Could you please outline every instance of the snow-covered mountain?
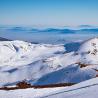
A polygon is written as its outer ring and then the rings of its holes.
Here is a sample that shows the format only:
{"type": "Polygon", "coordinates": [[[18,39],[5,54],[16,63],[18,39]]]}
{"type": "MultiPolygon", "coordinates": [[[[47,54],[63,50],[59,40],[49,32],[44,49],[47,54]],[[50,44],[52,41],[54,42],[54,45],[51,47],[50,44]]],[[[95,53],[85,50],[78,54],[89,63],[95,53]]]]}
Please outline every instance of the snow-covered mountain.
{"type": "Polygon", "coordinates": [[[73,51],[68,53],[67,54],[65,45],[58,45],[40,44],[32,44],[27,42],[19,41],[8,41],[0,42],[0,64],[1,68],[0,70],[1,76],[0,81],[4,81],[5,82],[0,82],[2,87],[2,83],[4,85],[16,83],[16,82],[21,81],[25,79],[29,81],[33,84],[49,84],[53,83],[70,82],[75,83],[79,82],[92,78],[96,76],[96,71],[90,67],[88,65],[88,68],[80,68],[82,67],[78,64],[85,64],[89,65],[93,64],[94,67],[96,67],[97,62],[98,64],[97,55],[98,57],[97,51],[98,47],[97,45],[98,39],[96,38],[93,39],[91,39],[82,43],[77,51],[73,51]],[[84,75],[80,75],[84,73],[84,75]],[[19,77],[17,76],[21,76],[21,78],[19,77]],[[10,76],[10,80],[8,79],[10,76]],[[55,76],[58,75],[58,77],[55,76]],[[82,76],[81,77],[81,78],[78,77],[82,76]]]}
{"type": "MultiPolygon", "coordinates": [[[[66,45],[61,44],[57,45],[47,44],[32,44],[27,42],[21,41],[15,40],[17,41],[1,41],[0,44],[0,87],[7,86],[12,86],[21,81],[25,80],[30,83],[34,85],[54,84],[57,83],[80,83],[81,86],[82,81],[84,81],[89,79],[96,78],[98,75],[98,71],[97,73],[98,67],[98,38],[93,38],[80,43],[78,44],[80,45],[74,45],[77,46],[69,51],[68,50],[68,44],[66,45]]],[[[0,94],[1,98],[5,95],[1,95],[1,92],[0,94]]],[[[5,93],[2,90],[3,94],[5,93]]],[[[75,89],[77,88],[72,87],[75,89]]],[[[29,88],[28,92],[30,90],[29,88]]],[[[48,97],[51,98],[53,97],[48,97]]]]}
{"type": "Polygon", "coordinates": [[[96,77],[96,76],[98,73],[95,71],[98,69],[97,63],[98,65],[98,58],[97,60],[98,56],[97,58],[98,54],[97,52],[98,50],[98,46],[97,41],[98,43],[98,38],[94,38],[89,40],[88,40],[82,43],[81,44],[78,50],[74,52],[67,53],[58,55],[58,56],[47,58],[48,65],[53,67],[58,68],[58,67],[62,69],[60,69],[51,73],[47,74],[39,79],[35,84],[48,84],[65,82],[72,83],[78,83],[82,81],[96,77]],[[57,77],[55,76],[58,75],[57,77]],[[95,68],[96,70],[94,70],[95,68]]]}
{"type": "Polygon", "coordinates": [[[90,39],[85,42],[81,45],[79,50],[78,51],[79,54],[81,54],[81,62],[88,64],[98,64],[98,38],[92,38],[94,39],[90,39]]]}
{"type": "Polygon", "coordinates": [[[0,85],[4,84],[8,84],[12,83],[26,79],[28,80],[28,79],[30,80],[34,78],[35,79],[43,75],[44,74],[49,72],[53,70],[48,66],[47,66],[42,62],[44,62],[43,60],[47,58],[55,55],[59,53],[63,53],[65,51],[65,47],[64,49],[63,45],[56,45],[36,44],[32,44],[27,42],[19,41],[2,41],[4,42],[0,42],[0,77],[1,75],[0,81],[0,85]]]}

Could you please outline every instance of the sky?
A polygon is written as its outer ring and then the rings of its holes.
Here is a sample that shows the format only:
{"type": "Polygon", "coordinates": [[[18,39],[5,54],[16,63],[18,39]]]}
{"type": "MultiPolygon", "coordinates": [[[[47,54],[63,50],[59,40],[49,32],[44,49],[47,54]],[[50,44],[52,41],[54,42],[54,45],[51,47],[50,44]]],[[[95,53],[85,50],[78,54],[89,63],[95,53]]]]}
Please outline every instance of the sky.
{"type": "Polygon", "coordinates": [[[78,25],[82,25],[86,24],[87,25],[98,25],[98,0],[0,0],[0,25],[24,25],[41,26],[64,26],[69,25],[73,26],[78,25]]]}

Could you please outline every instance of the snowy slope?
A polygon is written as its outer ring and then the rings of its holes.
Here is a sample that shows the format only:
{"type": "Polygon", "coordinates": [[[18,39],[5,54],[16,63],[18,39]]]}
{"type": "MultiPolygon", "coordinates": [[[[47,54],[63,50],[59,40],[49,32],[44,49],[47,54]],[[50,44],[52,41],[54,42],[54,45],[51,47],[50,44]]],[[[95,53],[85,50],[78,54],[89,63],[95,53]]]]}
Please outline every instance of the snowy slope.
{"type": "Polygon", "coordinates": [[[36,98],[97,98],[98,96],[98,78],[95,78],[84,82],[82,82],[71,87],[60,88],[60,90],[55,91],[51,93],[51,91],[49,94],[49,92],[45,94],[41,95],[37,95],[39,96],[36,98]]]}
{"type": "Polygon", "coordinates": [[[68,53],[53,57],[47,59],[48,65],[54,68],[55,66],[55,68],[58,67],[62,68],[56,71],[54,71],[45,75],[39,79],[37,81],[35,84],[39,84],[43,85],[46,84],[59,83],[63,82],[62,83],[66,82],[71,83],[78,83],[82,81],[90,79],[96,77],[96,76],[98,73],[96,70],[93,69],[98,69],[98,38],[95,38],[88,40],[82,43],[78,50],[76,52],[72,52],[68,53]],[[80,64],[82,64],[86,65],[86,67],[81,68],[81,65],[80,64]],[[79,64],[77,63],[81,63],[79,64]]]}
{"type": "Polygon", "coordinates": [[[33,44],[21,41],[3,41],[5,42],[0,42],[0,55],[1,53],[0,58],[0,64],[1,66],[6,65],[15,66],[16,63],[16,67],[18,65],[24,65],[32,63],[32,61],[33,61],[41,57],[50,56],[48,55],[53,55],[53,53],[60,52],[64,51],[64,47],[63,46],[55,45],[54,46],[50,45],[49,45],[33,44]]]}
{"type": "Polygon", "coordinates": [[[58,53],[62,53],[66,50],[65,49],[62,45],[50,45],[46,44],[48,45],[42,44],[33,44],[21,41],[3,41],[5,42],[0,42],[0,85],[4,84],[8,84],[13,83],[19,81],[21,81],[25,79],[28,80],[33,79],[33,77],[35,77],[34,79],[39,77],[48,72],[51,72],[52,70],[52,69],[44,64],[43,63],[43,59],[44,59],[51,56],[56,55],[58,53]],[[41,70],[42,69],[44,70],[41,70]]]}
{"type": "Polygon", "coordinates": [[[51,88],[35,89],[31,88],[27,89],[22,89],[18,90],[8,91],[1,90],[0,93],[0,98],[66,98],[64,97],[69,98],[97,98],[98,96],[98,78],[93,78],[95,79],[88,80],[84,82],[82,82],[78,84],[74,85],[70,87],[63,87],[51,88]]]}
{"type": "Polygon", "coordinates": [[[92,38],[94,39],[90,39],[85,42],[81,45],[79,50],[78,51],[79,54],[81,54],[81,62],[88,64],[98,64],[98,38],[92,38]]]}
{"type": "MultiPolygon", "coordinates": [[[[38,84],[42,85],[46,84],[65,83],[65,82],[70,83],[79,83],[81,84],[77,84],[76,87],[72,86],[73,87],[64,88],[64,90],[71,89],[75,89],[78,87],[82,86],[82,81],[88,80],[88,79],[93,79],[91,80],[88,81],[92,81],[92,85],[93,84],[98,80],[97,77],[94,81],[94,79],[91,78],[95,78],[98,74],[97,70],[98,68],[98,38],[94,38],[86,41],[85,41],[78,46],[77,50],[68,52],[68,49],[66,52],[66,45],[61,45],[41,44],[32,44],[27,42],[21,41],[6,41],[0,42],[0,84],[1,88],[3,86],[14,85],[18,82],[24,80],[32,84],[38,84]],[[86,65],[82,67],[81,68],[82,65],[86,65]]],[[[25,90],[18,90],[12,91],[13,93],[11,94],[11,91],[0,91],[0,98],[3,98],[8,95],[13,96],[17,96],[15,97],[19,98],[22,96],[24,97],[22,98],[27,98],[27,94],[29,93],[31,95],[36,93],[37,92],[41,91],[41,89],[39,90],[31,89],[27,89],[25,90]],[[26,92],[26,93],[21,95],[21,92],[26,92]],[[6,94],[4,97],[5,92],[6,94]],[[18,95],[19,93],[19,97],[18,95]]],[[[53,91],[54,92],[58,90],[62,91],[63,88],[56,88],[52,89],[51,87],[51,92],[53,91]]],[[[91,91],[95,90],[95,85],[93,88],[92,86],[90,87],[94,89],[86,89],[87,91],[91,91]]],[[[42,89],[42,90],[44,93],[45,91],[47,96],[47,91],[49,92],[49,89],[42,89]]],[[[60,94],[58,98],[63,98],[63,94],[60,94]]],[[[72,97],[70,94],[68,94],[68,95],[64,93],[66,97],[69,96],[72,98],[72,97]]],[[[83,85],[88,85],[88,82],[84,82],[83,85]]],[[[78,93],[80,94],[83,93],[85,90],[82,91],[78,91],[82,93],[78,93]]],[[[46,94],[43,93],[39,93],[44,95],[46,94]]],[[[96,95],[96,91],[94,94],[96,95]]],[[[49,98],[53,98],[55,97],[51,97],[49,98]]],[[[84,97],[82,96],[83,97],[78,97],[80,98],[84,97]]],[[[50,93],[51,96],[52,93],[50,93]]],[[[75,98],[75,96],[73,97],[73,98],[75,98]]],[[[89,94],[85,95],[86,96],[89,94]]],[[[56,97],[59,95],[55,96],[56,97]]]]}

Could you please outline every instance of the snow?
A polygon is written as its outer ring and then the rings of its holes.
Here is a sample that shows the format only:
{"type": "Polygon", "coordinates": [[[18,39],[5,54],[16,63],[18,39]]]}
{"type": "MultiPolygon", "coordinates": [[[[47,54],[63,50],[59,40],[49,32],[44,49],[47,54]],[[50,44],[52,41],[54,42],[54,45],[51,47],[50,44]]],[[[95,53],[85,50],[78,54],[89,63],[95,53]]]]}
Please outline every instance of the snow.
{"type": "Polygon", "coordinates": [[[48,55],[53,55],[53,53],[63,51],[65,50],[63,46],[55,45],[54,46],[50,45],[49,45],[33,44],[21,41],[3,41],[5,42],[0,42],[0,55],[1,53],[0,58],[0,64],[1,66],[6,65],[14,66],[28,64],[33,63],[31,62],[41,57],[50,56],[48,55]]]}
{"type": "Polygon", "coordinates": [[[98,38],[92,38],[94,39],[90,39],[78,44],[75,44],[75,47],[72,43],[63,44],[54,45],[50,44],[33,44],[26,42],[17,40],[13,41],[0,41],[0,87],[7,86],[13,86],[20,81],[21,81],[25,80],[33,85],[36,84],[42,85],[46,84],[65,83],[79,83],[70,87],[60,87],[54,88],[34,89],[33,88],[14,90],[8,91],[0,90],[0,98],[11,98],[22,98],[38,98],[47,98],[43,96],[47,96],[49,98],[61,98],[65,97],[72,98],[84,98],[82,97],[89,98],[93,98],[93,94],[95,98],[97,98],[98,84],[97,86],[98,80],[98,78],[95,78],[98,73],[96,70],[98,69],[98,38]],[[88,66],[81,68],[80,64],[79,63],[88,65],[88,66]],[[69,49],[70,44],[73,45],[73,49],[69,49]]]}
{"type": "Polygon", "coordinates": [[[78,51],[79,54],[81,54],[81,62],[88,64],[98,64],[98,38],[92,38],[94,39],[90,39],[85,42],[81,45],[79,50],[78,51]]]}
{"type": "Polygon", "coordinates": [[[74,85],[70,87],[63,87],[51,88],[35,89],[31,88],[27,89],[14,90],[8,91],[1,90],[0,93],[0,98],[6,98],[7,95],[7,98],[62,98],[66,97],[71,98],[97,98],[98,94],[98,78],[93,78],[95,79],[88,80],[84,82],[82,82],[78,84],[74,85]]]}
{"type": "Polygon", "coordinates": [[[48,72],[49,72],[49,69],[46,70],[45,68],[47,68],[48,66],[45,67],[45,64],[43,64],[43,59],[44,59],[51,56],[56,55],[56,53],[66,52],[65,51],[65,47],[61,45],[40,44],[32,44],[27,42],[19,41],[3,41],[5,42],[0,42],[0,55],[1,53],[0,58],[1,56],[0,61],[0,77],[1,75],[0,81],[0,85],[2,85],[2,83],[4,84],[3,85],[12,83],[26,79],[32,79],[32,77],[38,78],[39,77],[48,72]],[[42,68],[43,70],[42,75],[40,69],[42,68]],[[34,75],[32,74],[36,74],[36,76],[34,75]],[[2,82],[3,80],[4,82],[2,82]],[[38,72],[40,73],[37,73],[38,72]]]}

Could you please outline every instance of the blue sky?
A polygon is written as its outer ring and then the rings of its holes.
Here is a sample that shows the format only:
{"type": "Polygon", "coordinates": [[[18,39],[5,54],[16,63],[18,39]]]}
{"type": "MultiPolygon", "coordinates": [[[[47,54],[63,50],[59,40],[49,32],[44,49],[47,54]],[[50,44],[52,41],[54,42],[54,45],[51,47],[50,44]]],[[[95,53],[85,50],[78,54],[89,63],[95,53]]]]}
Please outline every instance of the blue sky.
{"type": "Polygon", "coordinates": [[[98,0],[0,0],[0,24],[3,25],[25,25],[42,26],[58,26],[73,25],[71,26],[85,24],[94,25],[98,25],[98,0]]]}

